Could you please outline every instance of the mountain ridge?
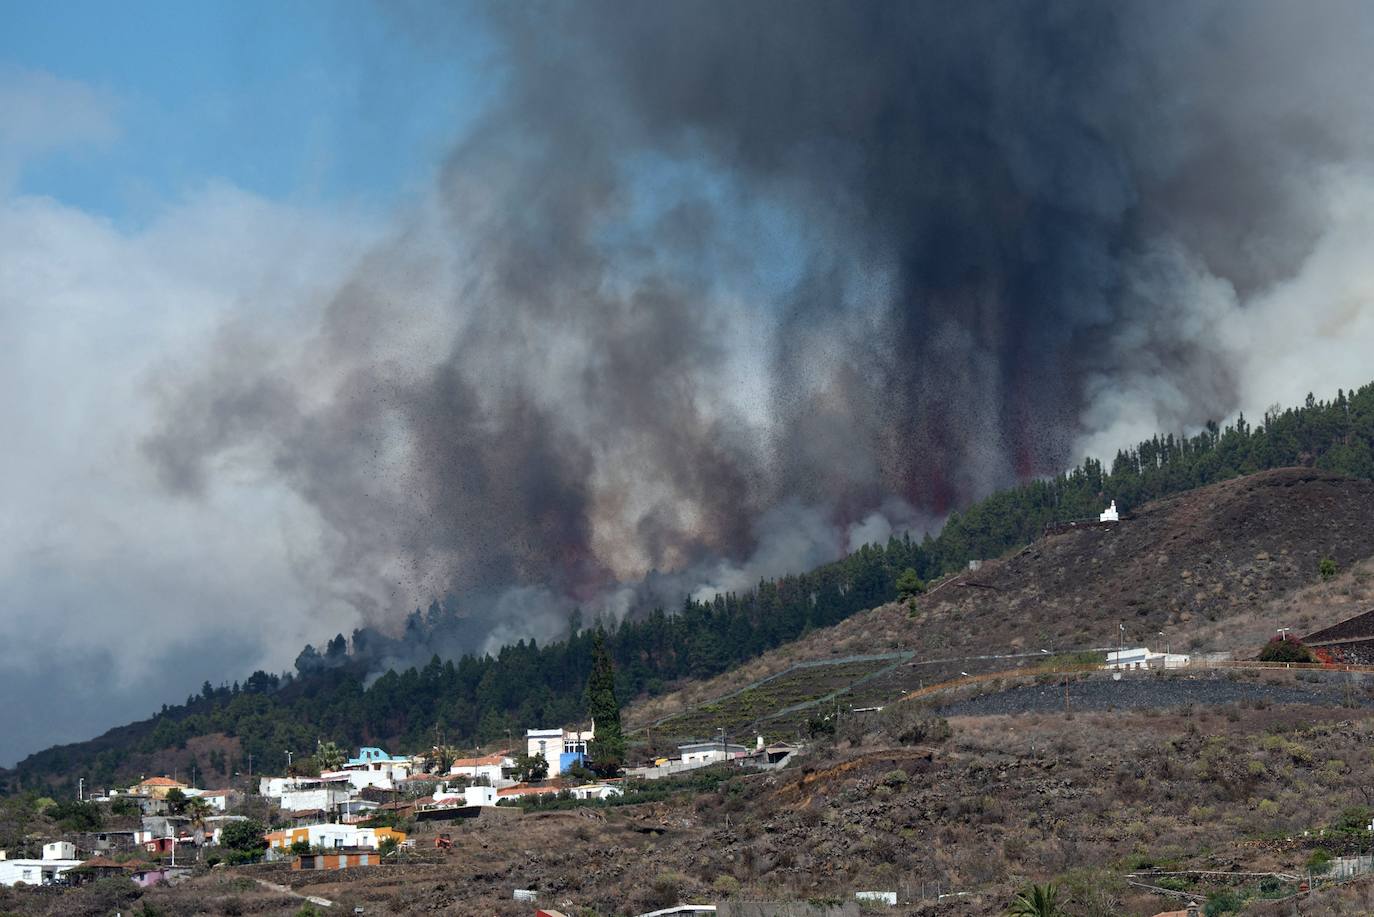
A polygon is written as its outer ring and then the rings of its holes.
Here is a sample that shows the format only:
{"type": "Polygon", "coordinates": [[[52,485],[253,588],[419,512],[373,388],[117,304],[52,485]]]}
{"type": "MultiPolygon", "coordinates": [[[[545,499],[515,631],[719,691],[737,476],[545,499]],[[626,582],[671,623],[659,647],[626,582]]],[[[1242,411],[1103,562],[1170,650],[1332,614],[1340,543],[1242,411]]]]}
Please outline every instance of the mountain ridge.
{"type": "MultiPolygon", "coordinates": [[[[754,590],[699,602],[688,599],[674,615],[663,609],[607,629],[622,700],[642,699],[666,691],[675,681],[696,682],[714,677],[810,632],[835,624],[895,598],[897,577],[907,568],[928,579],[957,572],[971,559],[996,558],[1035,541],[1049,523],[1095,515],[1110,496],[1129,512],[1147,501],[1268,468],[1292,465],[1374,479],[1374,384],[1370,384],[1326,403],[1310,398],[1303,407],[1267,414],[1262,425],[1252,428],[1242,417],[1225,429],[1213,424],[1192,437],[1157,436],[1117,455],[1109,468],[1092,458],[1068,473],[1001,491],[949,518],[938,537],[890,539],[886,546],[866,546],[843,559],[808,573],[763,582],[754,590]]],[[[310,749],[318,736],[333,736],[347,743],[370,742],[481,744],[537,721],[571,721],[579,716],[591,633],[584,629],[546,647],[522,640],[492,656],[443,660],[436,654],[423,666],[374,676],[364,640],[335,637],[322,653],[301,653],[323,664],[305,664],[293,679],[257,672],[236,688],[206,686],[199,697],[93,739],[37,752],[0,776],[9,791],[30,788],[71,789],[82,774],[95,785],[148,769],[211,768],[223,778],[248,769],[245,755],[253,753],[259,771],[285,765],[283,748],[310,749]],[[190,740],[218,734],[226,739],[213,763],[186,752],[190,740]]],[[[451,610],[438,606],[440,618],[420,617],[420,623],[437,628],[452,618],[451,610]]]]}

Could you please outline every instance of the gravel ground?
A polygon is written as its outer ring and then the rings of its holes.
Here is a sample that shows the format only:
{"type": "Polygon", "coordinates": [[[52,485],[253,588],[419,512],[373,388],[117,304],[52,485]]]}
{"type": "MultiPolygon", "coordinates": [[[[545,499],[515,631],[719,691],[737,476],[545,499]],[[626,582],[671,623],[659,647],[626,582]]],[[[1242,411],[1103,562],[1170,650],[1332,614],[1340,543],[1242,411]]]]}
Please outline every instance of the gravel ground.
{"type": "MultiPolygon", "coordinates": [[[[1276,705],[1340,706],[1348,700],[1345,686],[1339,683],[1319,685],[1276,685],[1218,677],[1177,678],[1148,676],[1124,676],[1121,681],[1094,679],[1070,684],[1070,709],[1081,712],[1181,707],[1189,704],[1211,706],[1260,701],[1276,705]]],[[[1021,686],[952,703],[940,708],[940,714],[947,716],[1007,715],[1058,712],[1064,709],[1063,683],[1021,686]]],[[[1362,707],[1374,706],[1374,701],[1358,683],[1348,698],[1362,707]]]]}

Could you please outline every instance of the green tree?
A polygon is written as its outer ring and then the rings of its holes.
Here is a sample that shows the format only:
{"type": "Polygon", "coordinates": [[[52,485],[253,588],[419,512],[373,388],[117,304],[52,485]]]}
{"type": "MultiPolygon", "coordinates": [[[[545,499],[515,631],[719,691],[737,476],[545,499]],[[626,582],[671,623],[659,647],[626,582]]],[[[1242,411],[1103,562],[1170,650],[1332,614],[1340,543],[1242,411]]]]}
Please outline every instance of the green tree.
{"type": "Polygon", "coordinates": [[[518,773],[518,777],[521,782],[536,781],[542,780],[547,776],[549,768],[548,762],[541,752],[532,756],[525,754],[517,756],[515,760],[518,773]]]}
{"type": "Polygon", "coordinates": [[[1018,894],[1009,907],[1007,913],[1008,917],[1068,917],[1057,903],[1057,888],[1052,884],[1041,885],[1035,884],[1018,894]]]}
{"type": "Polygon", "coordinates": [[[48,809],[46,815],[58,822],[59,826],[69,831],[97,831],[102,825],[104,820],[100,806],[96,803],[71,801],[60,801],[48,809]]]}
{"type": "Polygon", "coordinates": [[[614,666],[603,635],[599,630],[594,638],[592,665],[586,688],[587,711],[593,722],[595,732],[589,748],[592,769],[602,776],[611,776],[619,771],[625,756],[626,742],[621,723],[619,702],[616,695],[614,666]]]}
{"type": "Polygon", "coordinates": [[[221,846],[234,853],[250,855],[255,855],[266,849],[268,845],[264,836],[265,829],[261,822],[253,819],[231,822],[225,825],[221,833],[221,846]]]}
{"type": "Polygon", "coordinates": [[[900,599],[908,600],[925,591],[925,586],[914,568],[908,567],[898,576],[894,584],[900,599]]]}
{"type": "Polygon", "coordinates": [[[180,788],[174,787],[166,793],[165,800],[171,814],[176,815],[183,814],[187,803],[188,798],[180,788]]]}

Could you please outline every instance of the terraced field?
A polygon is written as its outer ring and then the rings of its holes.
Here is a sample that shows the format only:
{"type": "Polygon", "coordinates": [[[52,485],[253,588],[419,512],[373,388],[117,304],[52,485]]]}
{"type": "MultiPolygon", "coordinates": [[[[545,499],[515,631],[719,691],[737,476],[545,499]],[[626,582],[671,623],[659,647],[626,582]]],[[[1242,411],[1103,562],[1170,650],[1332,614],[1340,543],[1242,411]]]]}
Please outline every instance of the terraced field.
{"type": "Polygon", "coordinates": [[[762,728],[771,735],[791,734],[817,708],[842,697],[849,703],[848,694],[910,660],[909,653],[888,654],[802,663],[686,712],[653,723],[649,728],[660,738],[678,740],[710,738],[723,728],[730,734],[737,735],[762,728]]]}

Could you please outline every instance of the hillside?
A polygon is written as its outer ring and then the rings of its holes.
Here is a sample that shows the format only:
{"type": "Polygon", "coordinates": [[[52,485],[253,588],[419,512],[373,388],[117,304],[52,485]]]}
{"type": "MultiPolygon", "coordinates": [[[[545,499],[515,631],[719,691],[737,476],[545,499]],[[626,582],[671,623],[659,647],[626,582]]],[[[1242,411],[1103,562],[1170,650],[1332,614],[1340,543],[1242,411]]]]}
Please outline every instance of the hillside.
{"type": "MultiPolygon", "coordinates": [[[[532,809],[520,820],[482,818],[453,826],[454,849],[434,851],[431,826],[418,825],[418,848],[395,866],[293,874],[285,863],[205,872],[183,885],[149,891],[141,903],[164,913],[292,915],[303,903],[254,885],[249,876],[334,901],[336,911],[396,914],[528,915],[530,906],[511,900],[511,888],[537,889],[541,903],[574,915],[634,915],[684,901],[841,901],[858,889],[891,889],[899,894],[898,915],[979,917],[1004,914],[1007,900],[1029,881],[1057,881],[1073,917],[1144,917],[1165,909],[1169,899],[1127,885],[1127,873],[1147,869],[1299,873],[1316,849],[1338,854],[1366,848],[1364,788],[1374,717],[1371,710],[1243,702],[1206,708],[951,718],[950,736],[911,741],[912,711],[896,710],[852,724],[796,767],[772,774],[705,773],[648,802],[544,812],[532,809]]],[[[55,899],[42,890],[0,890],[0,909],[68,916],[110,914],[112,902],[97,887],[55,899]]],[[[1179,884],[1202,894],[1221,893],[1228,885],[1191,878],[1179,884]]],[[[1320,907],[1326,896],[1303,902],[1302,914],[1369,913],[1320,907]]],[[[1259,878],[1231,883],[1237,892],[1259,896],[1259,878]]],[[[1284,676],[1265,676],[1281,691],[1300,684],[1284,676]]],[[[1273,887],[1276,895],[1297,891],[1288,881],[1273,887]]],[[[1328,898],[1336,903],[1351,890],[1335,889],[1328,898]]]]}
{"type": "Polygon", "coordinates": [[[811,634],[728,674],[634,706],[630,720],[637,726],[657,722],[660,733],[669,727],[665,718],[782,671],[801,661],[905,651],[912,660],[868,681],[845,699],[855,705],[883,702],[931,681],[973,672],[1037,664],[1039,655],[1115,646],[1122,637],[1130,644],[1166,645],[1178,652],[1253,651],[1280,626],[1312,631],[1363,609],[1362,602],[1374,599],[1374,483],[1306,468],[1291,468],[1245,476],[1145,504],[1115,525],[1088,525],[1043,537],[1025,548],[941,582],[914,604],[890,603],[811,634]],[[1323,583],[1317,568],[1323,557],[1335,559],[1339,574],[1323,583]]]}
{"type": "MultiPolygon", "coordinates": [[[[637,720],[647,723],[786,667],[786,660],[912,652],[912,667],[863,672],[868,696],[877,699],[969,668],[968,655],[1112,644],[1123,620],[1133,640],[1167,629],[1166,642],[1229,644],[1243,626],[1258,634],[1266,614],[1285,616],[1265,603],[1305,582],[1317,554],[1329,553],[1343,566],[1368,555],[1366,533],[1350,534],[1352,503],[1332,502],[1329,520],[1316,519],[1322,485],[1337,488],[1335,473],[1374,479],[1374,389],[1373,385],[1265,416],[1263,424],[1212,425],[1192,436],[1158,435],[1116,455],[1109,468],[1093,458],[1063,475],[1025,482],[950,515],[938,536],[890,538],[815,570],[761,582],[750,590],[664,607],[639,607],[620,623],[573,611],[566,638],[541,645],[522,640],[491,655],[463,654],[468,626],[461,607],[450,599],[411,614],[397,634],[364,628],[300,652],[294,673],[254,673],[240,684],[211,686],[147,719],[83,742],[37,752],[0,776],[0,789],[74,793],[79,776],[98,786],[146,772],[195,769],[218,781],[248,770],[251,755],[257,771],[285,769],[287,749],[311,748],[322,735],[345,745],[378,744],[424,750],[437,740],[464,748],[493,742],[535,723],[566,723],[584,717],[583,694],[593,640],[604,639],[615,661],[618,696],[638,700],[637,720]],[[1146,504],[1263,469],[1300,465],[1298,489],[1308,500],[1303,530],[1279,531],[1290,508],[1281,500],[1216,490],[1236,530],[1207,517],[1208,509],[1142,509],[1146,504]],[[1130,518],[1112,536],[1084,528],[1044,542],[1039,537],[1047,525],[1094,515],[1108,499],[1115,499],[1130,518]],[[890,603],[904,570],[938,584],[920,605],[920,627],[890,603]],[[1032,542],[1049,553],[1039,557],[1004,556],[1032,542]],[[972,577],[964,571],[969,560],[1001,557],[972,577]],[[1209,635],[1208,625],[1224,621],[1232,633],[1209,635]],[[1118,601],[1124,587],[1135,605],[1118,601]],[[1093,579],[1110,568],[1113,580],[1093,579]]],[[[793,684],[779,698],[802,703],[809,688],[793,684]]]]}
{"type": "MultiPolygon", "coordinates": [[[[1281,878],[1207,879],[1210,872],[1300,874],[1314,857],[1368,849],[1370,739],[1374,732],[1374,690],[1370,676],[1337,672],[1145,672],[1078,676],[1067,713],[1060,678],[1035,674],[1045,656],[1111,644],[1125,622],[1127,638],[1194,651],[1253,652],[1277,625],[1315,631],[1370,606],[1374,594],[1374,483],[1309,468],[1286,468],[1239,477],[1143,504],[1116,525],[1072,527],[942,580],[912,603],[887,602],[764,653],[747,666],[631,705],[626,716],[650,747],[725,726],[731,734],[806,735],[812,747],[794,766],[774,773],[702,772],[658,784],[633,785],[624,802],[548,810],[532,804],[520,820],[481,818],[453,827],[454,849],[434,850],[431,824],[413,824],[419,846],[396,865],[303,875],[278,864],[201,872],[178,888],[74,891],[0,890],[0,911],[97,915],[134,902],[169,912],[295,914],[305,893],[377,913],[522,914],[529,908],[510,899],[512,888],[530,888],[567,913],[632,915],[686,900],[841,901],[858,889],[893,889],[908,915],[1001,915],[1010,896],[1031,881],[1057,881],[1075,917],[1144,917],[1165,909],[1171,899],[1130,885],[1130,874],[1155,867],[1186,874],[1166,882],[1199,894],[1252,900],[1295,894],[1297,883],[1281,878]],[[898,701],[904,693],[954,675],[1019,667],[1027,676],[926,700],[898,701]],[[1317,564],[1334,558],[1339,572],[1323,581],[1317,564]],[[813,717],[844,712],[813,731],[813,717]]],[[[1325,890],[1300,902],[1300,914],[1342,913],[1343,901],[1369,899],[1366,885],[1325,890]]],[[[300,678],[273,695],[301,695],[313,682],[300,678]]],[[[239,694],[237,702],[267,705],[269,697],[239,694]]]]}

